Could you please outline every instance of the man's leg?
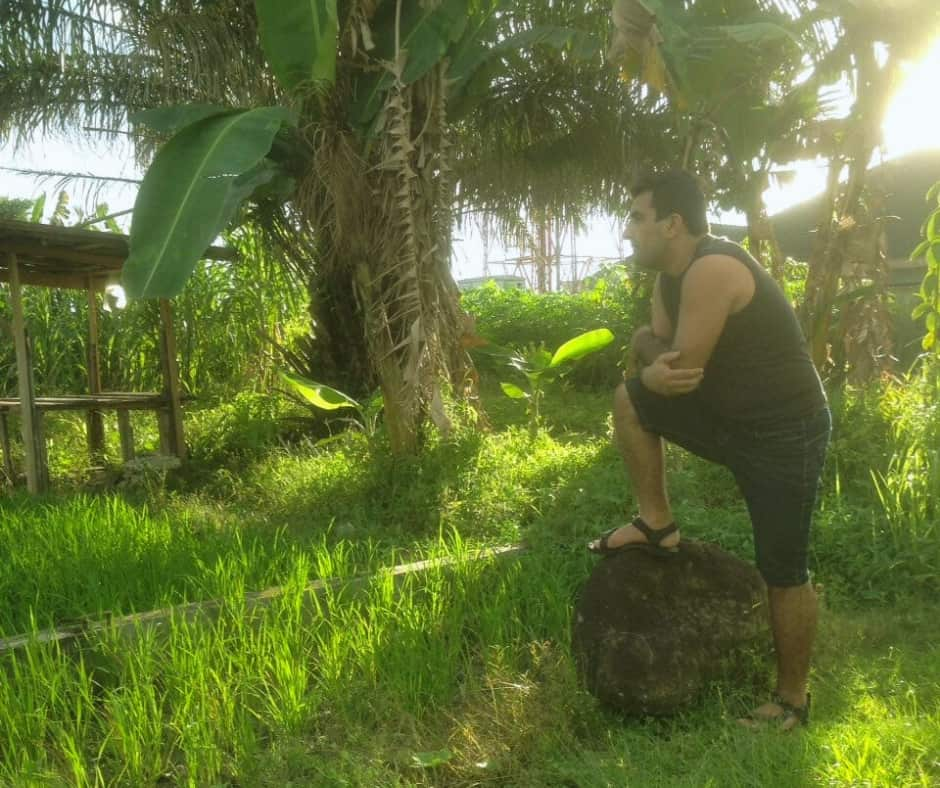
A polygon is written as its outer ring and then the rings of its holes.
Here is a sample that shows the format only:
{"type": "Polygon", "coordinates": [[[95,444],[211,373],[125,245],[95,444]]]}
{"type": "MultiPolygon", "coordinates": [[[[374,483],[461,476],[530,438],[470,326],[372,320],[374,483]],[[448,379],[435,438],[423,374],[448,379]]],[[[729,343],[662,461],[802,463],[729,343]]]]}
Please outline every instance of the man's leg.
{"type": "MultiPolygon", "coordinates": [[[[805,707],[807,700],[807,687],[811,654],[816,632],[818,609],[817,598],[811,582],[791,587],[768,587],[771,624],[778,666],[777,694],[786,702],[798,708],[805,707]]],[[[769,702],[752,711],[750,720],[742,720],[746,725],[757,721],[782,719],[782,729],[788,730],[800,723],[796,717],[785,715],[784,710],[777,703],[769,702]]]]}
{"type": "MultiPolygon", "coordinates": [[[[637,498],[640,517],[653,529],[662,528],[672,523],[673,519],[666,490],[663,441],[661,437],[644,429],[640,422],[625,385],[621,383],[615,391],[613,413],[615,443],[624,461],[637,498]]],[[[642,543],[648,540],[631,524],[620,528],[608,538],[607,546],[614,548],[627,543],[642,543]]],[[[679,532],[664,537],[661,543],[662,547],[672,547],[679,543],[679,532]]]]}

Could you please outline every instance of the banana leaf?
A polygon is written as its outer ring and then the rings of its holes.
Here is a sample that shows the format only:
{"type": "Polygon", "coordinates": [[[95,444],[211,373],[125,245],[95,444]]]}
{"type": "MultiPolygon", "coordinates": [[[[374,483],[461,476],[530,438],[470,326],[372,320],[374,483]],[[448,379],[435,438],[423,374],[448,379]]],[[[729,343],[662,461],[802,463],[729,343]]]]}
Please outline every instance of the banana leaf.
{"type": "Polygon", "coordinates": [[[613,341],[614,336],[609,329],[602,328],[584,333],[566,342],[557,349],[549,364],[550,368],[555,368],[566,362],[573,361],[591,353],[601,350],[613,341]]]}
{"type": "MultiPolygon", "coordinates": [[[[446,55],[452,46],[460,40],[468,25],[468,0],[445,0],[435,7],[425,7],[416,0],[409,0],[404,4],[400,26],[400,48],[408,53],[401,81],[406,85],[415,81],[425,74],[446,55]]],[[[366,126],[378,112],[382,104],[382,94],[392,86],[392,76],[387,71],[361,78],[355,87],[357,97],[350,109],[350,116],[356,125],[366,126]]],[[[376,58],[390,61],[394,59],[395,29],[394,11],[395,3],[380,7],[376,21],[376,48],[373,54],[376,58]]]]}
{"type": "Polygon", "coordinates": [[[322,82],[332,84],[335,80],[338,37],[338,18],[336,0],[256,0],[255,5],[261,43],[265,56],[280,84],[289,91],[303,84],[322,82]]]}
{"type": "Polygon", "coordinates": [[[359,409],[360,405],[357,401],[340,391],[293,373],[283,371],[279,374],[291,387],[295,391],[308,402],[323,410],[333,410],[350,407],[359,409]]]}
{"type": "Polygon", "coordinates": [[[240,110],[213,104],[186,104],[148,109],[130,114],[129,119],[132,123],[145,125],[157,132],[168,133],[174,133],[187,126],[209,117],[236,112],[240,110]]]}
{"type": "Polygon", "coordinates": [[[145,176],[135,203],[129,242],[130,253],[123,270],[123,285],[129,297],[172,297],[180,291],[203,253],[224,227],[233,211],[233,188],[244,190],[244,183],[235,184],[238,178],[258,165],[270,148],[272,139],[290,113],[279,106],[256,109],[211,117],[185,127],[161,148],[145,176]]]}

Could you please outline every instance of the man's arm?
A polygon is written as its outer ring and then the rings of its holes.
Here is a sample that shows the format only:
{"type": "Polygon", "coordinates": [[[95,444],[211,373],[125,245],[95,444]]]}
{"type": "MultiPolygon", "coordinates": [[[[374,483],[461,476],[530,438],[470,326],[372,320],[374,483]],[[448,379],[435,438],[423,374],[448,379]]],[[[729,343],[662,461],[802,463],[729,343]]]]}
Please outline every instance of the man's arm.
{"type": "Polygon", "coordinates": [[[662,396],[675,396],[689,393],[698,387],[704,375],[704,369],[727,321],[728,315],[743,308],[752,298],[755,286],[753,278],[747,268],[738,261],[727,256],[713,255],[699,259],[684,278],[676,331],[670,350],[659,356],[641,371],[641,380],[646,387],[662,396]]]}
{"type": "Polygon", "coordinates": [[[723,330],[729,315],[743,308],[753,296],[755,285],[753,277],[747,267],[739,261],[724,255],[709,255],[698,260],[688,271],[683,282],[677,326],[671,349],[680,353],[673,366],[688,369],[705,367],[723,330]]]}
{"type": "Polygon", "coordinates": [[[663,353],[671,349],[673,334],[673,329],[662,299],[660,282],[662,274],[658,274],[655,280],[651,304],[652,320],[652,326],[644,326],[634,333],[632,344],[632,352],[634,363],[638,366],[643,367],[652,364],[655,359],[663,353]]]}

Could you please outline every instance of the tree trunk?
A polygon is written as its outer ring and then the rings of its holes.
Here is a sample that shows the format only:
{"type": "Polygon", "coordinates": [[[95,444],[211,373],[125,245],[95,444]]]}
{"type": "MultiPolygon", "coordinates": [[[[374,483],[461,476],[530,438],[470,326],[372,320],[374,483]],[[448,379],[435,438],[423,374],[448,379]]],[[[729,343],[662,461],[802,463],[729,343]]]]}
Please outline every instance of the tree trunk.
{"type": "Polygon", "coordinates": [[[810,260],[803,317],[813,359],[819,369],[832,360],[829,353],[830,341],[849,364],[858,362],[857,346],[876,347],[855,372],[870,376],[890,362],[889,320],[885,298],[886,274],[882,240],[882,217],[863,202],[868,166],[880,137],[879,129],[897,66],[891,57],[880,67],[872,50],[865,50],[859,55],[858,76],[858,98],[845,124],[844,152],[832,157],[826,199],[810,260]],[[831,336],[835,303],[843,275],[861,284],[864,280],[873,284],[868,304],[854,304],[852,309],[844,308],[837,338],[831,336]],[[848,165],[848,181],[840,194],[838,178],[844,163],[848,165]]]}
{"type": "Polygon", "coordinates": [[[354,268],[348,261],[347,264],[333,267],[328,271],[313,271],[308,281],[313,340],[303,352],[309,367],[309,374],[313,379],[325,381],[358,399],[368,396],[377,386],[378,378],[370,359],[365,334],[363,330],[361,309],[356,298],[353,274],[354,268]]]}
{"type": "Polygon", "coordinates": [[[348,331],[351,346],[358,349],[360,339],[366,350],[369,372],[381,387],[391,451],[395,454],[416,453],[429,414],[445,432],[449,426],[443,411],[443,392],[448,389],[458,398],[467,398],[473,388],[472,365],[460,342],[467,326],[449,268],[453,191],[449,178],[449,142],[443,104],[446,88],[441,65],[406,87],[400,81],[401,63],[388,66],[395,80],[382,113],[384,128],[366,143],[341,127],[321,138],[308,189],[299,207],[315,227],[319,240],[318,269],[328,282],[319,306],[329,308],[317,317],[325,321],[320,329],[334,348],[348,331]]]}
{"type": "Polygon", "coordinates": [[[762,189],[749,189],[746,208],[747,234],[750,251],[753,256],[767,266],[774,279],[783,286],[785,282],[785,260],[772,225],[768,218],[761,194],[762,189]]]}
{"type": "Polygon", "coordinates": [[[836,257],[832,242],[836,232],[834,220],[835,205],[837,198],[839,173],[842,167],[841,159],[835,158],[830,161],[826,193],[821,214],[816,227],[816,235],[810,255],[802,315],[804,331],[808,341],[812,358],[818,370],[822,370],[829,358],[828,341],[833,305],[838,286],[841,258],[836,257]]]}

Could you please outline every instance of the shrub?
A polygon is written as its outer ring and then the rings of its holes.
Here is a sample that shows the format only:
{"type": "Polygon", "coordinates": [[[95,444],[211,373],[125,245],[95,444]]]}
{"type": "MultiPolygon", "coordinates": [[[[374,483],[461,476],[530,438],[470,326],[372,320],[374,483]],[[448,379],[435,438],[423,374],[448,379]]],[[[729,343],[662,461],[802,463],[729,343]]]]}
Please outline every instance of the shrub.
{"type": "Polygon", "coordinates": [[[191,452],[194,459],[209,462],[219,462],[233,457],[243,458],[255,456],[277,444],[281,427],[281,411],[284,405],[282,398],[271,394],[240,392],[229,401],[221,403],[216,407],[188,414],[186,421],[187,438],[191,445],[191,452]]]}
{"type": "MultiPolygon", "coordinates": [[[[577,386],[592,387],[614,386],[622,376],[619,368],[634,327],[648,321],[648,290],[645,279],[633,280],[624,273],[612,275],[598,281],[592,289],[577,294],[563,293],[538,294],[520,290],[502,290],[492,283],[465,293],[462,299],[462,306],[476,318],[476,330],[480,336],[498,345],[516,348],[544,343],[547,348],[556,348],[573,336],[599,328],[608,328],[615,336],[614,342],[603,351],[582,360],[567,378],[577,386]]],[[[482,372],[494,372],[494,363],[481,357],[476,360],[482,372]]]]}

